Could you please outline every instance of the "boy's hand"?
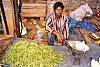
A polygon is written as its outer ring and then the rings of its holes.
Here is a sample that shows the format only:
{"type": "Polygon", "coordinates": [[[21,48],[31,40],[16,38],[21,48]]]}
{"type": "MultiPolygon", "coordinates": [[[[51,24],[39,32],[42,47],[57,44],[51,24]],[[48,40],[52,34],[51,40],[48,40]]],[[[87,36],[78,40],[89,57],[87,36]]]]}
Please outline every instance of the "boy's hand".
{"type": "Polygon", "coordinates": [[[62,43],[63,39],[60,33],[55,31],[51,32],[57,36],[58,43],[62,43]]]}
{"type": "Polygon", "coordinates": [[[58,32],[57,34],[57,38],[59,43],[61,43],[63,41],[62,37],[58,32]]]}

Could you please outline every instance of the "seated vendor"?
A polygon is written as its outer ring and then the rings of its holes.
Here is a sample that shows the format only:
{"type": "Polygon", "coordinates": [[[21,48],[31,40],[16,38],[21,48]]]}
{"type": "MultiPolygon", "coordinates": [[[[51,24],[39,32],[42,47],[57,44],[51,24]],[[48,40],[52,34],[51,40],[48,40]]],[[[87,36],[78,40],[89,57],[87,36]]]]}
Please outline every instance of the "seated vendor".
{"type": "Polygon", "coordinates": [[[68,19],[66,18],[67,17],[62,14],[63,12],[64,7],[62,3],[60,2],[56,2],[54,5],[54,13],[49,16],[47,20],[46,27],[47,32],[48,30],[48,44],[50,45],[54,45],[54,40],[58,40],[56,41],[61,42],[64,44],[65,44],[65,41],[64,40],[68,38],[69,34],[68,21],[68,19]]]}

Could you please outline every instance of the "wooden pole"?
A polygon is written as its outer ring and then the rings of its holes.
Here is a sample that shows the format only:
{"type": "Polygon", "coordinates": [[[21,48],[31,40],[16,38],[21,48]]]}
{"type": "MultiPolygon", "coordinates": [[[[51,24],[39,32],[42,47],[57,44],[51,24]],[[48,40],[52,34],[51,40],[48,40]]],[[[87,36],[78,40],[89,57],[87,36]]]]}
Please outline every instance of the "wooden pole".
{"type": "Polygon", "coordinates": [[[13,0],[14,11],[15,19],[15,23],[16,27],[15,31],[18,37],[21,37],[20,29],[19,25],[19,21],[18,10],[18,0],[13,0]]]}
{"type": "MultiPolygon", "coordinates": [[[[5,22],[3,15],[2,16],[2,20],[4,20],[2,23],[3,24],[3,28],[4,34],[6,34],[13,35],[14,31],[14,18],[13,11],[12,7],[11,0],[1,0],[0,1],[2,1],[2,4],[4,9],[6,20],[5,22]],[[7,28],[6,28],[8,25],[8,32],[10,33],[7,33],[7,28]],[[7,23],[6,25],[4,24],[7,23]],[[7,21],[7,22],[6,23],[6,21],[7,21]]],[[[1,4],[0,3],[0,5],[1,5],[1,4]]]]}
{"type": "Polygon", "coordinates": [[[6,30],[7,34],[9,34],[7,22],[5,14],[4,8],[2,0],[0,0],[1,7],[1,11],[4,22],[4,23],[6,30]]]}

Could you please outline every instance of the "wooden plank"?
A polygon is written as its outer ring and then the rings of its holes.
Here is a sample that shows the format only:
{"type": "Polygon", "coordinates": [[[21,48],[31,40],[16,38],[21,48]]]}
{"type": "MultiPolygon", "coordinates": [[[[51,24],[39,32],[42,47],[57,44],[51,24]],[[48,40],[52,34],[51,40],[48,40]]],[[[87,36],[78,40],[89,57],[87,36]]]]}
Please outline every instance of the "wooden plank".
{"type": "Polygon", "coordinates": [[[90,31],[79,28],[81,34],[87,44],[93,44],[94,43],[93,39],[92,39],[89,37],[90,33],[93,33],[90,31]]]}
{"type": "Polygon", "coordinates": [[[4,20],[2,14],[1,15],[2,21],[3,31],[4,35],[7,35],[6,28],[4,22],[4,20]]]}
{"type": "Polygon", "coordinates": [[[22,6],[22,10],[21,15],[24,17],[45,17],[46,11],[46,4],[40,3],[23,3],[22,6]]]}
{"type": "Polygon", "coordinates": [[[41,1],[36,0],[35,2],[38,3],[45,3],[47,2],[43,0],[41,1]]]}
{"type": "Polygon", "coordinates": [[[100,37],[100,31],[94,33],[96,34],[96,35],[100,37]]]}
{"type": "Polygon", "coordinates": [[[11,42],[12,41],[12,37],[9,37],[12,35],[0,35],[0,60],[1,60],[3,56],[1,55],[3,55],[5,50],[6,50],[8,46],[11,42]]]}
{"type": "Polygon", "coordinates": [[[91,24],[97,25],[100,25],[100,20],[98,20],[94,17],[88,20],[91,24]]]}
{"type": "Polygon", "coordinates": [[[14,37],[11,35],[0,35],[0,41],[3,40],[8,39],[14,37]]]}
{"type": "Polygon", "coordinates": [[[83,29],[79,28],[79,29],[81,33],[81,34],[86,35],[88,35],[93,32],[83,29]]]}
{"type": "Polygon", "coordinates": [[[42,6],[43,7],[44,6],[45,8],[46,4],[40,3],[23,3],[22,5],[23,7],[32,6],[40,6],[38,7],[42,6]]]}
{"type": "MultiPolygon", "coordinates": [[[[11,0],[2,0],[4,7],[6,17],[8,28],[10,36],[11,35],[13,35],[14,31],[14,25],[13,22],[14,24],[14,19],[13,15],[14,17],[13,12],[12,5],[11,4],[11,0]]],[[[4,32],[6,35],[5,28],[6,27],[3,27],[3,28],[4,32]]],[[[4,23],[3,25],[4,26],[4,23]]]]}
{"type": "Polygon", "coordinates": [[[23,18],[24,17],[35,17],[44,16],[44,14],[30,14],[26,13],[28,14],[21,14],[23,18]]]}
{"type": "Polygon", "coordinates": [[[89,35],[83,35],[86,43],[89,44],[93,44],[94,43],[93,39],[90,38],[89,35]]]}
{"type": "Polygon", "coordinates": [[[22,9],[22,13],[20,14],[39,14],[44,13],[42,15],[46,16],[45,15],[45,10],[39,9],[22,9]],[[37,12],[37,10],[38,10],[38,11],[37,12]]]}

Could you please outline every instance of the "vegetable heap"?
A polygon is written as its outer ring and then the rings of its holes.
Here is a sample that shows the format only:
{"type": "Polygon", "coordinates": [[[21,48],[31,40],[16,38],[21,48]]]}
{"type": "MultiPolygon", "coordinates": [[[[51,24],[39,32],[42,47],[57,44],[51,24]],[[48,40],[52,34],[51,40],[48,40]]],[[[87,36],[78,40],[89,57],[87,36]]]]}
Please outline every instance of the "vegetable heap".
{"type": "Polygon", "coordinates": [[[2,64],[6,64],[11,65],[8,67],[54,67],[58,65],[58,64],[63,62],[63,58],[61,57],[64,55],[60,54],[59,54],[52,49],[52,48],[46,45],[42,44],[39,45],[35,43],[26,41],[22,40],[24,41],[19,41],[12,44],[12,45],[5,55],[2,61],[1,62],[2,64]]]}

